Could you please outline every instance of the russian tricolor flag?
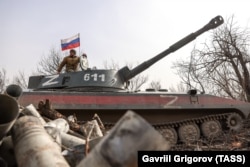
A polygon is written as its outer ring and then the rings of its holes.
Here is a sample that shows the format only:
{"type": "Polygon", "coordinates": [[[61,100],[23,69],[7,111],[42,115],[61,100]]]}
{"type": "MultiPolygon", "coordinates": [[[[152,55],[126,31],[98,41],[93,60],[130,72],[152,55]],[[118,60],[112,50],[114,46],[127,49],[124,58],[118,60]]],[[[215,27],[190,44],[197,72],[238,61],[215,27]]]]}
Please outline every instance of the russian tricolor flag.
{"type": "Polygon", "coordinates": [[[78,32],[78,34],[66,39],[62,39],[61,41],[61,45],[62,51],[69,49],[75,48],[80,46],[80,35],[78,32]]]}

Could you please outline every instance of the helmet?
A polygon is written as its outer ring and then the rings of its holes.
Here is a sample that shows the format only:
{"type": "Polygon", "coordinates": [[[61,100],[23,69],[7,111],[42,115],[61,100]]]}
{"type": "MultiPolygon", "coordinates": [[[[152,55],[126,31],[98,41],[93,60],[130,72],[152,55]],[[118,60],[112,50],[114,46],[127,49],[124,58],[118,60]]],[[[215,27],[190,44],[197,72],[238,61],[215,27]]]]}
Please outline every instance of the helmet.
{"type": "Polygon", "coordinates": [[[83,57],[87,57],[87,56],[84,52],[82,55],[83,57]]]}

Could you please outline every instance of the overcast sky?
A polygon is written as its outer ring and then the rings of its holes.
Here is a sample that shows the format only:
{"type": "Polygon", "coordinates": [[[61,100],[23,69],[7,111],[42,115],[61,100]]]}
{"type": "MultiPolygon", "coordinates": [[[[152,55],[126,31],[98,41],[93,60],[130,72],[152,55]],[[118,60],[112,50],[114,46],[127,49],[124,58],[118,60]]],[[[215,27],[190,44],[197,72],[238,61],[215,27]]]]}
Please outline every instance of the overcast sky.
{"type": "MultiPolygon", "coordinates": [[[[121,67],[128,63],[136,64],[146,60],[166,49],[171,45],[187,35],[197,30],[207,23],[215,16],[220,15],[225,19],[234,15],[240,27],[250,27],[250,0],[155,0],[54,0],[0,0],[0,38],[0,69],[5,68],[10,79],[19,71],[23,71],[27,76],[31,75],[32,71],[36,71],[37,65],[42,56],[47,55],[52,47],[60,50],[60,40],[74,35],[80,32],[81,50],[88,54],[89,63],[91,67],[103,68],[104,61],[113,61],[118,63],[121,67]]],[[[173,62],[182,58],[188,57],[194,45],[202,43],[208,39],[210,32],[207,32],[184,47],[169,55],[142,73],[150,76],[150,80],[160,81],[164,88],[174,85],[179,81],[174,69],[171,69],[173,62]]]]}

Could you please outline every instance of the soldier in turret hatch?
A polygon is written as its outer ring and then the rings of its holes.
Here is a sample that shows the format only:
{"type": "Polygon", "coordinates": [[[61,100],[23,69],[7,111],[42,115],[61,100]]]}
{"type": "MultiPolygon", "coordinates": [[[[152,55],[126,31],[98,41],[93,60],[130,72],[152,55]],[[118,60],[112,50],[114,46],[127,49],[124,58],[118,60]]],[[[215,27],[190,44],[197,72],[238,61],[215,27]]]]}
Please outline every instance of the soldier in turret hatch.
{"type": "Polygon", "coordinates": [[[61,72],[62,68],[66,65],[66,70],[64,71],[69,72],[73,72],[78,71],[78,65],[80,61],[80,59],[77,55],[76,57],[76,51],[73,49],[70,50],[70,55],[65,57],[64,58],[62,62],[60,64],[57,70],[58,74],[61,72]]]}
{"type": "Polygon", "coordinates": [[[79,63],[81,71],[82,70],[87,70],[89,68],[88,59],[87,61],[87,56],[84,52],[80,58],[80,63],[79,63]]]}

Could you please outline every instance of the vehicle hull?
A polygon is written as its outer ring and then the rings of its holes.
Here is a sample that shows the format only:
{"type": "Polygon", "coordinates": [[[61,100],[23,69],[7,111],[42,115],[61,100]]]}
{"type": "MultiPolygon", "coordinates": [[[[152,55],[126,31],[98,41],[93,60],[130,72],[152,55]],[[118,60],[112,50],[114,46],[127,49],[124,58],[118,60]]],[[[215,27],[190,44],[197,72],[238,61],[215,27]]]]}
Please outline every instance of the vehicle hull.
{"type": "Polygon", "coordinates": [[[194,95],[184,94],[174,94],[162,92],[163,93],[141,92],[136,93],[122,92],[70,92],[48,91],[34,91],[30,92],[24,92],[22,96],[19,99],[20,105],[25,106],[31,104],[35,105],[44,100],[49,99],[52,104],[52,107],[65,115],[76,114],[79,120],[83,120],[90,119],[96,112],[105,122],[116,121],[128,110],[133,110],[152,123],[170,122],[180,120],[194,118],[208,115],[226,113],[231,112],[235,112],[239,114],[244,118],[248,118],[250,111],[250,103],[203,94],[194,95]]]}

